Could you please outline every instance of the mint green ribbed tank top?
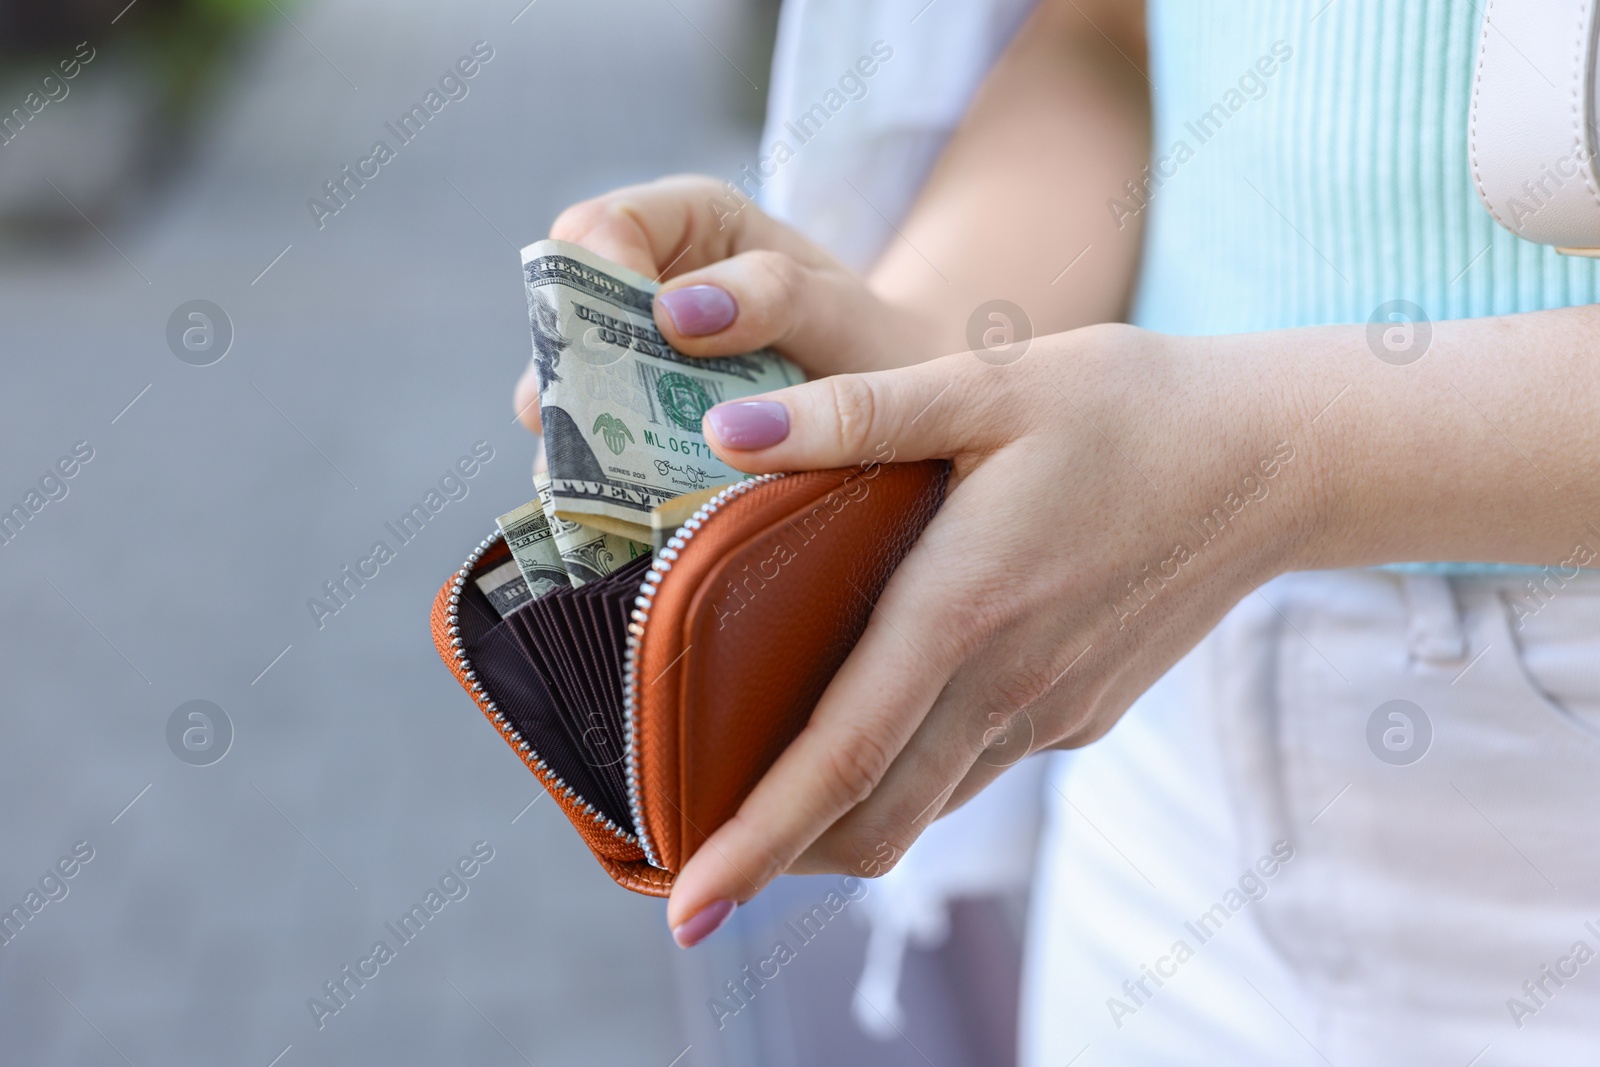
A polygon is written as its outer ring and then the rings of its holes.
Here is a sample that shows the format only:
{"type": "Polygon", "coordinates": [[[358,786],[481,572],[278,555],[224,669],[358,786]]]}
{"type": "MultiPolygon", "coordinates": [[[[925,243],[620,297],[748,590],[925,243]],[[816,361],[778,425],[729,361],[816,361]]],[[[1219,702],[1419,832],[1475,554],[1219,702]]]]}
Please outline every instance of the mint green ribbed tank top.
{"type": "MultiPolygon", "coordinates": [[[[1388,300],[1411,300],[1435,320],[1486,316],[1597,302],[1600,264],[1517,239],[1494,223],[1476,198],[1467,163],[1467,115],[1481,14],[1470,0],[1150,0],[1148,14],[1155,121],[1153,155],[1168,173],[1143,211],[1148,236],[1135,320],[1144,327],[1181,334],[1216,334],[1319,324],[1366,322],[1388,300]]],[[[1137,211],[1139,201],[1127,195],[1123,205],[1137,211]]]]}
{"type": "MultiPolygon", "coordinates": [[[[1410,300],[1432,320],[1480,317],[1600,302],[1600,263],[1520,240],[1494,223],[1477,199],[1467,163],[1467,116],[1482,13],[1466,0],[1152,0],[1147,9],[1154,108],[1152,192],[1137,187],[1107,207],[1113,216],[1142,215],[1147,237],[1133,321],[1145,328],[1186,335],[1244,332],[1308,325],[1366,323],[1387,301],[1410,300]]],[[[1417,568],[1481,572],[1513,569],[1491,565],[1413,564],[1417,568]]]]}

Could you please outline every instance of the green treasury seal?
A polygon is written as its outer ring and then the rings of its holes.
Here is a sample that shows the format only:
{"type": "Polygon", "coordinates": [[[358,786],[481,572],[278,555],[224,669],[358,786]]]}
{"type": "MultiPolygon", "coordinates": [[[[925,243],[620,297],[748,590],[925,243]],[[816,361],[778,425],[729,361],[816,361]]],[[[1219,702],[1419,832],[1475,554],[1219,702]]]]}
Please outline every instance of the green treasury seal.
{"type": "Polygon", "coordinates": [[[658,399],[665,413],[676,425],[685,430],[699,432],[703,415],[714,403],[703,385],[695,378],[679,372],[667,372],[659,378],[656,389],[658,399]]]}

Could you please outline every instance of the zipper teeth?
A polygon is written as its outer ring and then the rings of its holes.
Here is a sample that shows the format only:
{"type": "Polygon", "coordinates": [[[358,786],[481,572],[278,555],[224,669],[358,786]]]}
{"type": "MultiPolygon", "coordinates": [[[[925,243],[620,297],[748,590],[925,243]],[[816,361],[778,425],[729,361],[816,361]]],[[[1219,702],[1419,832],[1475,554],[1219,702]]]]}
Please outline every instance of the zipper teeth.
{"type": "Polygon", "coordinates": [[[637,663],[643,633],[649,619],[654,599],[664,578],[671,570],[680,553],[705,522],[722,507],[757,487],[785,477],[784,473],[769,473],[746,479],[728,486],[694,513],[658,553],[639,590],[629,624],[623,684],[626,751],[626,775],[629,807],[634,826],[634,837],[651,867],[665,869],[654,849],[646,829],[640,792],[638,738],[639,693],[637,663]]]}
{"type": "MultiPolygon", "coordinates": [[[[552,794],[567,797],[598,824],[629,844],[640,844],[635,835],[622,828],[579,794],[549,767],[491,699],[466,653],[460,631],[459,609],[463,588],[473,569],[485,553],[501,540],[502,534],[497,530],[476,547],[453,578],[447,620],[447,630],[456,659],[470,685],[471,694],[494,725],[518,753],[521,759],[552,794]]],[[[632,787],[630,780],[630,803],[632,787]]]]}

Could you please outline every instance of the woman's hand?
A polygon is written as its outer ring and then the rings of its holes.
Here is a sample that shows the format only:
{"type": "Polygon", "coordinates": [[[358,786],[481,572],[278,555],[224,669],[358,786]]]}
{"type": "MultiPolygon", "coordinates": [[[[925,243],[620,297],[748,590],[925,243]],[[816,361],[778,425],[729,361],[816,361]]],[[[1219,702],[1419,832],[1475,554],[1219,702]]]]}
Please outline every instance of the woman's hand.
{"type": "MultiPolygon", "coordinates": [[[[732,201],[724,185],[708,177],[679,176],[621,189],[568,208],[555,220],[549,236],[582,246],[653,279],[667,279],[655,301],[655,323],[672,347],[693,356],[738,355],[771,346],[816,376],[902,365],[940,354],[932,343],[929,325],[914,314],[879,299],[860,278],[807,239],[746,201],[732,201]]],[[[516,387],[514,403],[525,426],[540,431],[536,380],[531,363],[516,387]]]]}
{"type": "Polygon", "coordinates": [[[1084,745],[1106,733],[1130,704],[1255,586],[1288,567],[1318,518],[1307,450],[1309,415],[1275,355],[1219,354],[1217,346],[1108,324],[1037,339],[1019,362],[999,366],[969,352],[898,370],[832,377],[710,410],[704,428],[719,455],[739,469],[757,473],[847,466],[891,453],[896,461],[948,456],[955,463],[947,502],[889,582],[863,636],[825,693],[809,723],[732,818],[712,835],[678,875],[668,912],[680,944],[700,940],[731,910],[781,873],[845,872],[872,877],[889,869],[933,818],[961,803],[1029,751],[1084,745]]]}

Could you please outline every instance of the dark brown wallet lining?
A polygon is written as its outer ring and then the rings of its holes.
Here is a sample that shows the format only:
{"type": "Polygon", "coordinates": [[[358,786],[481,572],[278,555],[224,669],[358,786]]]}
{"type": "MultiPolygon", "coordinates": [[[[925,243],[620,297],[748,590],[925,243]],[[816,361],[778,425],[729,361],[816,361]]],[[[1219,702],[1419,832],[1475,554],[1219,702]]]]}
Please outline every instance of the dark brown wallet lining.
{"type": "Polygon", "coordinates": [[[617,747],[607,742],[621,726],[620,698],[607,695],[608,672],[596,653],[590,631],[594,625],[592,619],[585,623],[581,604],[597,595],[586,586],[578,590],[559,590],[539,602],[531,603],[523,610],[532,615],[543,615],[543,631],[566,655],[569,702],[575,717],[568,726],[576,732],[576,743],[585,760],[604,778],[610,795],[626,808],[626,786],[617,747]]]}
{"type": "Polygon", "coordinates": [[[575,589],[554,590],[500,621],[482,593],[470,582],[463,588],[460,624],[464,648],[490,696],[537,753],[572,789],[620,827],[633,830],[626,792],[622,684],[627,625],[632,604],[651,559],[641,556],[604,579],[575,589]]]}

